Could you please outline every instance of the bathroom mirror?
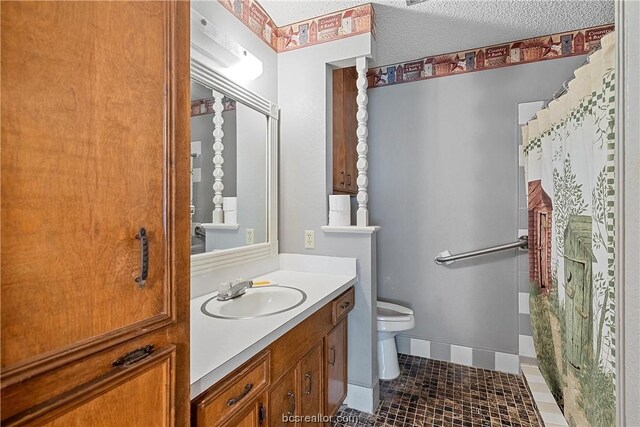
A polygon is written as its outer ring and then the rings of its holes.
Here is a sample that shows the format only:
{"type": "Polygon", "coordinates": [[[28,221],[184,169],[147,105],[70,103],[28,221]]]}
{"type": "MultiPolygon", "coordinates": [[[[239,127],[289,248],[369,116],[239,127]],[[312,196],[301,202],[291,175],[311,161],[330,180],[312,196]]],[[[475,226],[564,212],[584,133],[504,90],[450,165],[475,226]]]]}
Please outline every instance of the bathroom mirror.
{"type": "Polygon", "coordinates": [[[267,137],[268,121],[265,115],[226,95],[192,80],[191,85],[191,141],[192,187],[191,196],[192,254],[210,252],[259,243],[267,242],[267,208],[266,204],[267,182],[267,137]]]}
{"type": "Polygon", "coordinates": [[[191,87],[191,239],[192,273],[209,270],[277,254],[276,170],[278,109],[275,105],[251,92],[192,58],[191,87]]]}

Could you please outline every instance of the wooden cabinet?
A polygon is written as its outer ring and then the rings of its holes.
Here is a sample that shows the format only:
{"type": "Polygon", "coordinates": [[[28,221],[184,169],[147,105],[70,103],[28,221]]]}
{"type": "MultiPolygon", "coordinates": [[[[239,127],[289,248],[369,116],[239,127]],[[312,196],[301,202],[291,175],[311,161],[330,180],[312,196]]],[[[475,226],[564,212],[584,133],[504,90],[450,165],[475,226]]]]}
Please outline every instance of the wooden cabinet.
{"type": "Polygon", "coordinates": [[[234,417],[222,425],[222,427],[261,427],[265,424],[266,410],[264,402],[266,401],[266,397],[262,395],[247,403],[243,409],[234,417]]]}
{"type": "Polygon", "coordinates": [[[314,416],[322,413],[323,405],[323,343],[321,340],[299,363],[300,385],[300,405],[299,414],[303,416],[314,416]]]}
{"type": "Polygon", "coordinates": [[[351,194],[356,195],[358,190],[356,181],[358,176],[357,163],[357,139],[356,132],[358,123],[356,118],[357,108],[357,89],[356,82],[358,73],[354,67],[333,70],[333,82],[332,99],[333,111],[332,115],[333,121],[333,189],[335,193],[351,194]]]}
{"type": "Polygon", "coordinates": [[[329,416],[335,414],[346,397],[347,393],[347,319],[340,322],[324,339],[326,367],[326,412],[329,416]]]}
{"type": "Polygon", "coordinates": [[[259,425],[263,426],[302,426],[305,416],[316,417],[320,414],[334,415],[346,396],[347,374],[347,314],[353,307],[353,287],[331,301],[273,343],[262,353],[256,356],[192,401],[192,426],[197,427],[222,427],[259,425]],[[241,396],[240,400],[234,397],[233,404],[229,406],[229,396],[241,396]],[[340,309],[336,327],[336,308],[340,309]]]}
{"type": "Polygon", "coordinates": [[[309,351],[296,365],[287,372],[277,384],[270,389],[269,400],[270,426],[283,426],[292,425],[291,418],[286,418],[293,416],[306,417],[317,416],[322,413],[323,407],[323,347],[322,340],[309,351]]]}
{"type": "Polygon", "coordinates": [[[298,378],[299,370],[295,367],[287,372],[269,391],[269,419],[271,427],[292,425],[288,418],[299,414],[299,395],[298,378]]]}
{"type": "Polygon", "coordinates": [[[189,3],[180,1],[152,2],[2,2],[2,80],[1,309],[2,425],[48,422],[52,425],[169,425],[188,421],[189,190],[189,53],[189,3]]]}
{"type": "Polygon", "coordinates": [[[220,383],[215,389],[205,393],[193,406],[194,416],[199,427],[218,425],[233,416],[255,398],[265,391],[269,383],[269,358],[270,354],[267,352],[254,358],[251,362],[244,365],[231,376],[220,383]]]}

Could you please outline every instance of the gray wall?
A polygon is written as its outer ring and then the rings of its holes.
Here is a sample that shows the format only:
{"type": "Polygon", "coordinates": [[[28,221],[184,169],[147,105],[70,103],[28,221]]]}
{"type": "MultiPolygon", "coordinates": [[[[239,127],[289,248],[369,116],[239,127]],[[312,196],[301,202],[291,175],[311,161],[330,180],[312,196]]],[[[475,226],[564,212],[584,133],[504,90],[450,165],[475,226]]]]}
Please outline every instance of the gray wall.
{"type": "MultiPolygon", "coordinates": [[[[238,102],[235,110],[223,113],[224,120],[223,129],[224,133],[223,142],[225,148],[223,152],[224,162],[223,167],[224,173],[223,182],[225,187],[223,196],[237,196],[237,207],[238,229],[207,229],[206,234],[206,250],[223,249],[247,245],[246,232],[249,228],[254,230],[254,243],[265,243],[267,235],[267,218],[266,193],[267,189],[266,152],[267,121],[266,116],[238,102]],[[227,167],[227,147],[231,147],[229,167],[227,167]],[[227,189],[227,182],[232,184],[233,192],[227,189]]],[[[202,203],[208,208],[203,215],[197,216],[203,218],[202,222],[212,222],[213,173],[213,150],[209,143],[202,146],[203,182],[200,186],[193,185],[200,197],[204,192],[209,198],[204,200],[200,199],[196,202],[196,213],[200,212],[202,203]]],[[[204,127],[207,132],[212,133],[212,127],[204,127]]],[[[192,138],[194,133],[192,126],[192,138]]],[[[196,222],[196,214],[193,221],[196,222]]]]}
{"type": "Polygon", "coordinates": [[[279,100],[281,109],[280,140],[279,218],[280,252],[335,256],[354,257],[358,259],[358,279],[355,308],[349,316],[349,383],[371,389],[375,388],[378,379],[377,368],[375,317],[376,283],[375,250],[376,234],[333,234],[323,232],[320,227],[328,223],[328,196],[331,192],[330,178],[331,132],[327,122],[331,109],[330,92],[331,64],[355,65],[355,57],[371,55],[371,35],[365,34],[280,54],[279,61],[279,100]],[[304,249],[304,230],[313,230],[315,234],[315,250],[304,249]]]}
{"type": "Polygon", "coordinates": [[[517,259],[514,252],[504,252],[443,267],[433,263],[434,256],[446,249],[455,252],[470,250],[516,240],[518,227],[518,143],[517,104],[549,98],[583,61],[585,57],[574,57],[379,88],[369,91],[369,207],[371,223],[382,226],[378,236],[378,294],[380,299],[394,301],[411,307],[415,313],[417,327],[406,335],[432,341],[514,354],[518,353],[517,259]]]}

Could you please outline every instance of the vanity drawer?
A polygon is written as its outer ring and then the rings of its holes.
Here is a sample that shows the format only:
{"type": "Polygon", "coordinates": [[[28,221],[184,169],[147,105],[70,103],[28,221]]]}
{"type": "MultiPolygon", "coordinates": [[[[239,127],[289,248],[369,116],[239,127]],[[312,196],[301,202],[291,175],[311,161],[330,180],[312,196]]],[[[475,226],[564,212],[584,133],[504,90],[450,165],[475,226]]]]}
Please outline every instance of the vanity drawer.
{"type": "Polygon", "coordinates": [[[337,324],[353,309],[355,300],[355,296],[354,287],[352,287],[337,298],[332,302],[332,320],[333,326],[337,324]]]}
{"type": "Polygon", "coordinates": [[[210,427],[221,424],[232,415],[236,413],[250,403],[264,391],[269,383],[269,353],[267,352],[241,368],[236,372],[231,374],[230,378],[223,380],[222,384],[195,401],[195,425],[199,427],[210,427]]]}

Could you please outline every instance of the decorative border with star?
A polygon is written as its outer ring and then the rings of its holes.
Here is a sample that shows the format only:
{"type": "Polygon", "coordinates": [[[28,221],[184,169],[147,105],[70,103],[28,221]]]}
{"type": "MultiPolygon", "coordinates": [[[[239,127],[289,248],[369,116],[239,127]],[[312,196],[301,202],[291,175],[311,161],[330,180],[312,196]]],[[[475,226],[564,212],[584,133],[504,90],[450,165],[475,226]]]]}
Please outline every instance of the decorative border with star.
{"type": "Polygon", "coordinates": [[[374,33],[374,11],[371,4],[366,4],[320,16],[280,27],[277,27],[263,7],[255,0],[217,0],[277,53],[315,45],[366,33],[374,33]]]}
{"type": "Polygon", "coordinates": [[[379,87],[445,76],[508,66],[579,55],[585,55],[599,46],[601,37],[614,30],[614,24],[606,25],[523,40],[486,47],[428,57],[411,61],[378,67],[370,68],[367,74],[369,88],[379,87]]]}

